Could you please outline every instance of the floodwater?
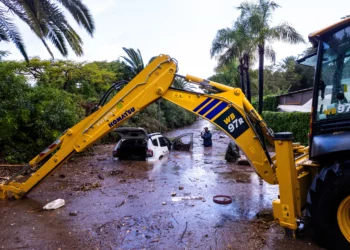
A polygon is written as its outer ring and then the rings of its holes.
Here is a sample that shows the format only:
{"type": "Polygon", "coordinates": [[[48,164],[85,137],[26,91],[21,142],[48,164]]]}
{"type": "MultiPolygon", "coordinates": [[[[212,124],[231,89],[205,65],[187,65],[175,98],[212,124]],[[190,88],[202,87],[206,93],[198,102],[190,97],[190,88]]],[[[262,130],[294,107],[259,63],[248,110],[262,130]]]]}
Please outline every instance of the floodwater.
{"type": "Polygon", "coordinates": [[[95,146],[92,153],[76,156],[49,176],[22,200],[10,201],[0,201],[1,232],[0,237],[0,249],[300,249],[319,249],[309,236],[302,239],[291,239],[285,236],[283,229],[271,220],[272,202],[278,196],[278,187],[261,182],[251,167],[225,162],[224,157],[229,139],[205,120],[200,120],[191,126],[166,133],[167,136],[173,138],[183,133],[194,132],[194,147],[192,152],[171,152],[169,156],[155,163],[124,161],[120,162],[111,158],[113,145],[105,145],[95,146]],[[203,148],[199,133],[207,125],[213,133],[213,148],[203,148]],[[49,202],[59,198],[65,199],[66,205],[55,210],[43,211],[42,207],[49,202]],[[215,204],[212,198],[216,195],[226,195],[232,197],[232,203],[227,205],[215,204]]]}

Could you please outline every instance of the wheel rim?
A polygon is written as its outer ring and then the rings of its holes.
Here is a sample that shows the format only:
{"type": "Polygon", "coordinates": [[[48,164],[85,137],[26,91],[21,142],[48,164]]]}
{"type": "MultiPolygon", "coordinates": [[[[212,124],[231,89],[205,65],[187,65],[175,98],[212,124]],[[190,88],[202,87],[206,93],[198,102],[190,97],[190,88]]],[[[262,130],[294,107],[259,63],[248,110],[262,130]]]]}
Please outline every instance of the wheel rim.
{"type": "Polygon", "coordinates": [[[349,195],[342,201],[338,208],[337,216],[338,224],[342,233],[349,243],[350,241],[350,195],[349,195]]]}

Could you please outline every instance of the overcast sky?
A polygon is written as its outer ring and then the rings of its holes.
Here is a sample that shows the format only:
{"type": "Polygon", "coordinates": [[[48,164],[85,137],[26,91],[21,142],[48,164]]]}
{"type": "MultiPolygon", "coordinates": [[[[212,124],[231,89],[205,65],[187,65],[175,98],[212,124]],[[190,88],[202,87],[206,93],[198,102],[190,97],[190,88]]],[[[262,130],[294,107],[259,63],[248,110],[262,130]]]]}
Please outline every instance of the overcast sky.
{"type": "MultiPolygon", "coordinates": [[[[239,13],[235,8],[240,4],[240,0],[149,0],[84,0],[83,2],[89,7],[96,23],[96,31],[93,38],[75,24],[69,16],[71,22],[83,39],[84,43],[84,57],[77,58],[71,50],[67,59],[83,61],[105,60],[109,61],[118,59],[123,54],[122,47],[139,48],[146,64],[153,55],[168,54],[179,61],[180,74],[190,74],[200,77],[206,78],[212,75],[216,63],[215,59],[211,59],[209,51],[217,30],[231,26],[239,13]]],[[[275,0],[282,7],[275,11],[272,25],[276,25],[284,21],[288,22],[307,40],[308,34],[338,21],[344,16],[350,14],[349,2],[344,0],[334,0],[330,1],[318,0],[275,0]]],[[[38,56],[43,59],[49,59],[50,56],[40,41],[22,21],[15,20],[25,41],[29,57],[38,56]]],[[[308,45],[294,45],[275,43],[274,47],[277,53],[277,62],[287,56],[300,54],[308,45]]],[[[0,50],[7,50],[12,53],[7,59],[22,60],[22,57],[13,44],[8,44],[0,42],[0,50]]],[[[57,50],[53,49],[56,58],[62,58],[57,50]]]]}

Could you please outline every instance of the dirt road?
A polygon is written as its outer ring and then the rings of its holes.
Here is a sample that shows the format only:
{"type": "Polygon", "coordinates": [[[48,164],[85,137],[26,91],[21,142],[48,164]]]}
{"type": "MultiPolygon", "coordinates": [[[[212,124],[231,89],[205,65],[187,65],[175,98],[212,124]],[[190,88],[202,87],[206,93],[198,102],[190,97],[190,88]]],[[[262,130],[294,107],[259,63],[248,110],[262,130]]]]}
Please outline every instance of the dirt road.
{"type": "MultiPolygon", "coordinates": [[[[221,132],[216,130],[202,120],[187,128],[168,133],[171,137],[186,132],[195,132],[194,152],[173,152],[166,158],[156,163],[136,162],[119,162],[111,158],[113,145],[104,145],[95,147],[92,155],[77,156],[52,174],[22,200],[0,202],[0,212],[1,224],[0,249],[299,249],[319,249],[309,237],[296,240],[285,237],[282,229],[270,219],[271,201],[278,196],[278,187],[260,183],[258,177],[250,167],[225,162],[224,155],[229,139],[221,132]],[[203,126],[209,126],[213,133],[213,148],[203,148],[199,133],[203,126]],[[45,204],[58,198],[64,198],[67,205],[56,210],[48,211],[40,210],[45,204]],[[233,201],[230,205],[215,204],[212,200],[216,194],[230,195],[233,201]],[[263,218],[256,218],[259,211],[263,218]]],[[[5,173],[0,168],[0,176],[5,173]]]]}

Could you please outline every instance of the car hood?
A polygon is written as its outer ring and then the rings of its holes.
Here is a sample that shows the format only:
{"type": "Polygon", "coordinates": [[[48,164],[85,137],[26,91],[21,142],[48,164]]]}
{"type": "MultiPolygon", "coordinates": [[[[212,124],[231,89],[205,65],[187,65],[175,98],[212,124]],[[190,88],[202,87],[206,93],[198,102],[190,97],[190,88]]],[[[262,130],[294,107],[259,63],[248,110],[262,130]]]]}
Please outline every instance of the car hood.
{"type": "Polygon", "coordinates": [[[115,129],[115,130],[122,139],[147,139],[148,137],[148,135],[145,129],[141,128],[133,127],[122,127],[115,129]]]}

